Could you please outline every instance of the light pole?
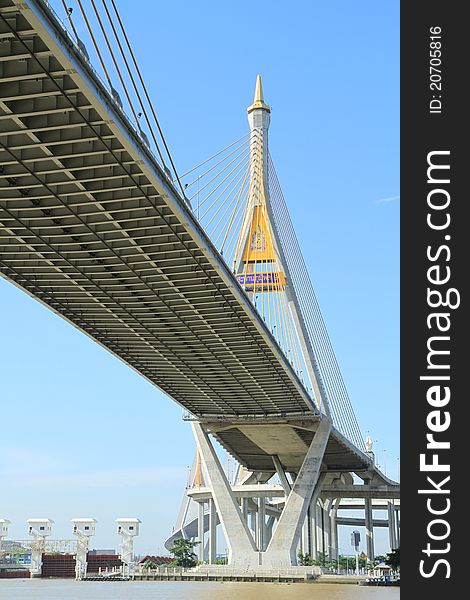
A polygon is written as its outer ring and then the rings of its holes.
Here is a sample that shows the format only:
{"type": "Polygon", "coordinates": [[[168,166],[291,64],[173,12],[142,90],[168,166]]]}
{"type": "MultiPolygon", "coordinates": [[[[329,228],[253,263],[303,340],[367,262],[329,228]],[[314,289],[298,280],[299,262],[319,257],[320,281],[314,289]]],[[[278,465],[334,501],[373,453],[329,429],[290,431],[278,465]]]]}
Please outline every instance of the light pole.
{"type": "Polygon", "coordinates": [[[360,541],[360,532],[356,530],[354,530],[351,534],[351,545],[355,548],[356,560],[356,576],[360,575],[359,574],[359,555],[358,553],[360,541]]]}

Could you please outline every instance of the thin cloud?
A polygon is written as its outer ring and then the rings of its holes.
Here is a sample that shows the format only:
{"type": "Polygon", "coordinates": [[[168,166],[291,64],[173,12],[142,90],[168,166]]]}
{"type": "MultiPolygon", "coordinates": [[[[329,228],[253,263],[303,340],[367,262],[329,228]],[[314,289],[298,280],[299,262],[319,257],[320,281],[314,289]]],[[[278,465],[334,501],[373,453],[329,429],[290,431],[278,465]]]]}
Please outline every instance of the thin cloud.
{"type": "Polygon", "coordinates": [[[400,195],[398,195],[396,196],[388,197],[379,199],[375,201],[376,204],[380,204],[387,203],[400,199],[400,195]]]}

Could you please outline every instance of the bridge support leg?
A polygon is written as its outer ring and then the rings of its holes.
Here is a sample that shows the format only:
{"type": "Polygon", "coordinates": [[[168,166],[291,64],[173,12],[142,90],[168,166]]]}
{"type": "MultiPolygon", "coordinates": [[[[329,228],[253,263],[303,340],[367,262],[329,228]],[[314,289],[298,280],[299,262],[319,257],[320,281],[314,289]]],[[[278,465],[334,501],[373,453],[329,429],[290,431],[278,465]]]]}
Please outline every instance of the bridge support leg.
{"type": "Polygon", "coordinates": [[[318,553],[324,553],[325,551],[324,546],[324,542],[322,518],[322,508],[320,504],[321,503],[317,503],[316,508],[316,526],[317,548],[317,559],[318,557],[318,553]]]}
{"type": "Polygon", "coordinates": [[[331,560],[336,561],[338,560],[338,535],[337,514],[339,506],[340,500],[341,499],[337,498],[333,501],[333,505],[331,509],[330,534],[331,532],[331,560]]]}
{"type": "Polygon", "coordinates": [[[204,503],[199,501],[198,506],[198,541],[199,543],[197,547],[198,549],[198,560],[202,562],[204,559],[204,503]]]}
{"type": "Polygon", "coordinates": [[[316,432],[297,477],[287,498],[284,509],[280,517],[279,522],[268,547],[263,557],[263,564],[275,568],[297,564],[296,551],[299,541],[303,524],[306,518],[308,508],[319,479],[322,461],[331,429],[331,422],[323,418],[319,423],[316,432]]]}
{"type": "Polygon", "coordinates": [[[312,499],[310,506],[310,540],[309,553],[313,560],[317,560],[317,523],[316,514],[317,510],[316,507],[317,501],[314,502],[314,496],[312,499]]]}
{"type": "Polygon", "coordinates": [[[307,554],[309,553],[308,546],[308,516],[307,516],[303,524],[301,534],[300,546],[300,550],[303,554],[307,554]]]}
{"type": "Polygon", "coordinates": [[[331,525],[330,510],[331,502],[328,498],[323,501],[323,511],[322,515],[323,523],[324,550],[325,553],[328,559],[331,560],[331,525]]]}
{"type": "Polygon", "coordinates": [[[389,541],[390,549],[391,551],[397,548],[396,537],[396,526],[395,511],[394,502],[389,500],[388,503],[388,519],[389,541]]]}
{"type": "Polygon", "coordinates": [[[217,515],[214,500],[211,498],[209,501],[209,564],[216,564],[216,555],[217,551],[216,544],[216,535],[217,515]]]}
{"type": "Polygon", "coordinates": [[[258,562],[258,555],[252,537],[244,520],[237,502],[214,448],[207,433],[199,422],[191,422],[192,429],[200,454],[206,482],[211,488],[212,496],[227,543],[229,564],[247,567],[256,566],[258,562]]]}
{"type": "Polygon", "coordinates": [[[367,551],[367,557],[369,561],[374,561],[374,546],[373,523],[372,500],[369,498],[365,498],[365,516],[367,551]]]}
{"type": "Polygon", "coordinates": [[[248,508],[248,498],[244,497],[242,497],[241,502],[241,508],[243,517],[246,523],[248,524],[248,517],[249,513],[248,508]]]}
{"type": "Polygon", "coordinates": [[[319,475],[318,481],[312,496],[310,503],[309,513],[310,523],[310,540],[309,553],[312,559],[316,560],[318,556],[319,533],[318,524],[318,510],[319,506],[318,503],[319,497],[325,476],[325,473],[319,475]]]}
{"type": "Polygon", "coordinates": [[[397,547],[398,549],[400,546],[400,508],[396,506],[395,511],[395,523],[396,525],[395,536],[397,547]]]}
{"type": "Polygon", "coordinates": [[[254,540],[256,539],[257,523],[257,510],[252,509],[249,514],[250,514],[250,523],[248,528],[254,540]]]}
{"type": "Polygon", "coordinates": [[[257,545],[259,551],[264,551],[266,548],[266,535],[265,530],[266,526],[265,521],[265,498],[258,498],[258,508],[257,531],[257,545]]]}
{"type": "Polygon", "coordinates": [[[272,537],[273,529],[275,522],[275,518],[274,516],[270,516],[267,520],[266,531],[266,545],[268,545],[272,537]]]}

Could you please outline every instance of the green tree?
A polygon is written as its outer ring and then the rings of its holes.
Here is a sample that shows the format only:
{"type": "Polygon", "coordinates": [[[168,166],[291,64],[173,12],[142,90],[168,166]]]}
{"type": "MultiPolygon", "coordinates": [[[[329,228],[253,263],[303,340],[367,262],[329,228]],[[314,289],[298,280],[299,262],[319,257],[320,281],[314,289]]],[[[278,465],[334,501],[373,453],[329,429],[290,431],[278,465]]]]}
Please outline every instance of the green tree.
{"type": "Polygon", "coordinates": [[[400,548],[399,548],[392,550],[392,552],[388,553],[387,554],[387,559],[386,561],[389,566],[395,571],[399,571],[400,569],[400,548]]]}
{"type": "Polygon", "coordinates": [[[156,569],[158,565],[153,561],[149,559],[148,559],[143,563],[142,568],[147,570],[152,569],[156,569]]]}
{"type": "Polygon", "coordinates": [[[170,551],[174,555],[175,559],[172,564],[176,566],[187,567],[194,567],[196,564],[196,555],[193,550],[196,545],[201,542],[192,541],[187,539],[181,538],[176,538],[170,551]]]}
{"type": "Polygon", "coordinates": [[[320,566],[325,566],[328,564],[329,560],[328,556],[326,553],[322,552],[317,552],[317,557],[315,561],[313,561],[313,564],[320,566]]]}
{"type": "Polygon", "coordinates": [[[325,552],[317,552],[317,558],[313,562],[314,565],[317,565],[321,567],[325,567],[329,565],[330,560],[327,553],[325,552]]]}
{"type": "Polygon", "coordinates": [[[368,565],[368,561],[369,563],[367,556],[364,552],[360,552],[362,553],[359,556],[359,567],[365,569],[368,565]]]}
{"type": "Polygon", "coordinates": [[[310,566],[314,564],[314,562],[311,557],[308,553],[302,554],[300,551],[298,554],[298,564],[301,566],[310,566]]]}
{"type": "Polygon", "coordinates": [[[339,555],[338,560],[339,567],[344,570],[349,569],[354,569],[355,567],[355,556],[339,555]]]}

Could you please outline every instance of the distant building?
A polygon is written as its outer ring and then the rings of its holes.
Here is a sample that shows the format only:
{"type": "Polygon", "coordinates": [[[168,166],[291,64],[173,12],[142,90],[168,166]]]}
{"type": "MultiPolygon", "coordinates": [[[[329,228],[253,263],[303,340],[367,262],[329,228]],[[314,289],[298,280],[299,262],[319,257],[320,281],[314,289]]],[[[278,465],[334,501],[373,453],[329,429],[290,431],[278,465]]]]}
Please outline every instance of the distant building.
{"type": "Polygon", "coordinates": [[[393,570],[390,566],[383,562],[382,562],[377,565],[371,570],[371,576],[374,577],[388,579],[391,575],[393,570]]]}
{"type": "Polygon", "coordinates": [[[174,558],[170,556],[159,556],[147,555],[139,560],[139,565],[143,565],[144,564],[148,561],[153,563],[158,566],[162,565],[166,565],[170,563],[170,562],[174,560],[174,558]]]}

